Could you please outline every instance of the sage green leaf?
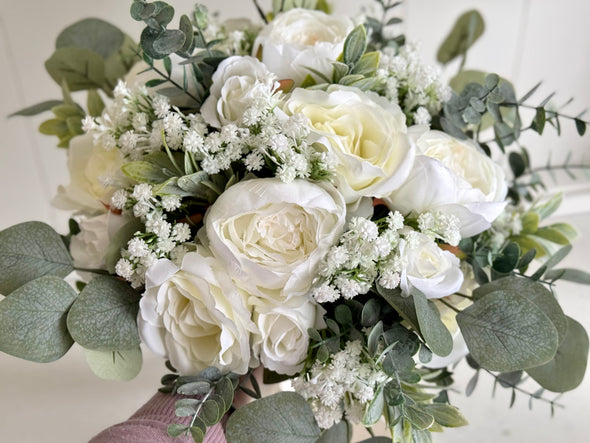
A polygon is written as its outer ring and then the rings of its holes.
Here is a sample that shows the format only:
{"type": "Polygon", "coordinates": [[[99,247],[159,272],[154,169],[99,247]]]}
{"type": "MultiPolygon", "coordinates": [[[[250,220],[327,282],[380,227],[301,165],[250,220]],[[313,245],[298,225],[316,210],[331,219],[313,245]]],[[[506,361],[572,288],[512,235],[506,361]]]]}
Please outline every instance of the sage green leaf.
{"type": "Polygon", "coordinates": [[[554,229],[550,227],[544,227],[539,229],[538,229],[535,235],[539,237],[543,238],[553,243],[561,245],[569,245],[570,241],[563,233],[558,230],[554,229]]]}
{"type": "Polygon", "coordinates": [[[559,279],[560,279],[577,283],[582,284],[590,285],[590,273],[581,270],[575,269],[565,268],[563,269],[553,269],[545,273],[545,278],[552,280],[559,275],[559,279]]]}
{"type": "Polygon", "coordinates": [[[142,49],[146,55],[153,59],[162,59],[170,54],[157,51],[154,47],[155,42],[162,32],[160,28],[145,27],[142,33],[140,39],[140,44],[142,49]]]}
{"type": "Polygon", "coordinates": [[[414,303],[413,297],[403,297],[400,290],[389,290],[377,285],[377,291],[402,317],[405,320],[409,323],[411,327],[417,331],[419,330],[419,324],[414,303]]]}
{"type": "Polygon", "coordinates": [[[207,426],[212,426],[220,421],[224,414],[223,410],[219,408],[218,404],[213,400],[206,400],[203,404],[200,417],[201,417],[207,426]]]}
{"type": "Polygon", "coordinates": [[[207,393],[211,388],[211,384],[206,381],[196,381],[194,382],[186,383],[178,387],[178,393],[185,395],[203,395],[207,393]]]}
{"type": "Polygon", "coordinates": [[[356,64],[360,60],[366,49],[367,45],[367,38],[366,31],[363,25],[359,25],[354,28],[346,38],[343,49],[343,60],[347,65],[352,66],[356,64]]]}
{"type": "Polygon", "coordinates": [[[374,74],[379,66],[380,56],[380,52],[370,52],[364,54],[354,66],[351,72],[353,74],[359,74],[365,76],[369,76],[374,74]]]}
{"type": "Polygon", "coordinates": [[[167,434],[172,437],[178,437],[182,435],[188,430],[188,426],[182,424],[176,423],[172,423],[174,424],[170,424],[167,428],[167,434]]]}
{"type": "Polygon", "coordinates": [[[567,244],[561,248],[550,257],[544,264],[547,269],[551,269],[558,264],[570,253],[573,248],[572,244],[567,244]]]}
{"type": "Polygon", "coordinates": [[[414,287],[411,292],[413,298],[420,331],[426,342],[432,351],[439,356],[446,356],[451,353],[453,346],[453,340],[450,333],[441,320],[438,310],[432,301],[428,300],[424,294],[414,287]]]}
{"type": "Polygon", "coordinates": [[[334,425],[330,428],[323,431],[320,437],[316,443],[345,443],[350,441],[348,430],[348,424],[344,421],[340,421],[334,425]]]}
{"type": "Polygon", "coordinates": [[[490,293],[498,291],[504,291],[507,295],[514,294],[524,297],[533,302],[552,322],[558,333],[560,342],[562,341],[567,332],[567,319],[554,295],[543,285],[525,278],[511,276],[493,281],[474,290],[473,297],[478,299],[490,293]]]}
{"type": "Polygon", "coordinates": [[[404,415],[416,430],[424,430],[429,428],[434,422],[434,417],[423,409],[421,404],[420,406],[406,406],[404,409],[404,415]]]}
{"type": "Polygon", "coordinates": [[[65,81],[72,92],[73,91],[102,88],[105,80],[105,64],[100,55],[88,49],[71,47],[64,47],[56,50],[49,59],[44,63],[47,71],[57,84],[61,84],[65,81]]]}
{"type": "Polygon", "coordinates": [[[170,54],[180,50],[183,46],[185,42],[185,36],[182,31],[178,30],[165,30],[159,34],[159,36],[155,39],[153,43],[153,47],[157,52],[165,54],[170,54]]]}
{"type": "Polygon", "coordinates": [[[562,193],[557,193],[552,197],[548,200],[542,204],[536,205],[533,208],[534,211],[539,214],[540,220],[544,220],[552,214],[558,209],[562,202],[563,197],[562,193]]]}
{"type": "Polygon", "coordinates": [[[64,278],[73,270],[72,259],[60,236],[47,224],[40,222],[25,222],[0,231],[0,293],[6,296],[24,284],[45,275],[53,275],[64,278]]]}
{"type": "Polygon", "coordinates": [[[135,41],[127,35],[125,35],[124,41],[119,50],[105,60],[105,79],[109,85],[108,92],[110,93],[116,84],[118,79],[123,78],[136,63],[139,59],[138,53],[139,49],[135,41]]]}
{"type": "Polygon", "coordinates": [[[97,18],[87,18],[65,28],[58,36],[56,42],[56,48],[75,47],[88,49],[98,54],[105,59],[117,51],[123,43],[124,39],[124,34],[116,27],[109,23],[97,18]]]}
{"type": "Polygon", "coordinates": [[[391,443],[392,441],[392,439],[387,437],[375,436],[377,437],[372,437],[368,439],[364,440],[358,443],[391,443]]]}
{"type": "Polygon", "coordinates": [[[115,274],[115,268],[116,264],[121,257],[121,250],[127,246],[128,241],[132,238],[135,233],[143,230],[144,226],[139,219],[134,219],[121,227],[110,239],[105,255],[105,267],[111,274],[115,274]]]}
{"type": "Polygon", "coordinates": [[[588,358],[589,342],[588,335],[582,325],[570,317],[567,317],[568,323],[567,334],[558,349],[553,359],[544,365],[527,369],[526,372],[545,389],[555,392],[565,392],[576,388],[582,381],[585,374],[588,358]]]}
{"type": "Polygon", "coordinates": [[[366,409],[365,413],[362,420],[362,424],[366,427],[371,426],[377,423],[381,418],[383,414],[383,409],[385,405],[385,401],[383,389],[383,385],[379,385],[375,393],[374,398],[370,402],[366,409]]]}
{"type": "Polygon", "coordinates": [[[520,295],[503,291],[494,291],[477,300],[470,306],[455,316],[464,337],[468,348],[473,357],[483,368],[494,371],[509,372],[541,365],[553,358],[557,349],[559,336],[557,331],[552,322],[535,303],[520,295]]]}
{"type": "Polygon", "coordinates": [[[86,360],[92,371],[101,379],[116,381],[129,381],[135,378],[139,373],[142,367],[142,350],[138,347],[130,350],[112,351],[103,351],[84,349],[86,360]]]}
{"type": "Polygon", "coordinates": [[[190,20],[187,15],[182,15],[180,19],[179,29],[183,34],[185,38],[184,44],[179,50],[179,52],[190,52],[190,50],[193,45],[194,37],[194,33],[192,24],[190,20]]]}
{"type": "Polygon", "coordinates": [[[66,329],[66,317],[68,310],[76,298],[76,292],[60,278],[53,276],[44,276],[25,284],[0,301],[0,351],[17,357],[36,362],[50,362],[58,359],[66,353],[73,343],[72,338],[66,329]]]}
{"type": "Polygon", "coordinates": [[[485,28],[485,23],[480,13],[475,10],[470,10],[461,15],[456,21],[452,29],[439,48],[437,54],[437,59],[440,63],[444,64],[448,63],[460,55],[464,55],[483,33],[485,28]]]}
{"type": "Polygon", "coordinates": [[[510,242],[504,247],[500,253],[494,260],[492,266],[495,271],[501,273],[507,274],[514,270],[518,264],[520,257],[520,248],[518,244],[513,242],[510,242]]]}
{"type": "Polygon", "coordinates": [[[105,105],[97,90],[93,89],[88,91],[87,102],[88,113],[90,116],[97,117],[101,115],[105,105]]]}
{"type": "Polygon", "coordinates": [[[177,185],[183,190],[192,194],[198,195],[202,189],[203,185],[202,184],[203,181],[208,179],[209,175],[204,171],[200,171],[192,174],[179,177],[177,181],[177,185]]]}
{"type": "Polygon", "coordinates": [[[457,408],[451,405],[442,403],[435,403],[431,404],[422,405],[421,409],[434,417],[435,421],[439,424],[446,427],[459,427],[468,425],[468,421],[466,419],[457,408]]]}
{"type": "Polygon", "coordinates": [[[297,393],[291,392],[282,392],[256,400],[240,408],[231,415],[226,425],[226,437],[230,443],[254,443],[283,441],[293,443],[315,443],[320,435],[320,430],[315,420],[313,412],[307,401],[297,393]]]}
{"type": "Polygon", "coordinates": [[[526,169],[526,165],[522,155],[516,152],[511,152],[509,155],[509,164],[515,178],[519,177],[524,173],[526,169]]]}
{"type": "Polygon", "coordinates": [[[50,110],[54,107],[58,105],[65,103],[60,100],[48,100],[22,109],[11,114],[7,117],[20,116],[33,116],[50,110]]]}
{"type": "Polygon", "coordinates": [[[229,409],[233,402],[234,396],[235,391],[234,386],[230,379],[227,377],[222,378],[216,385],[215,390],[215,394],[219,396],[223,401],[225,408],[223,412],[224,413],[229,409]]]}
{"type": "Polygon", "coordinates": [[[102,350],[106,351],[135,349],[140,343],[136,320],[139,304],[140,295],[126,283],[116,278],[108,276],[97,276],[87,284],[70,310],[67,320],[68,329],[75,341],[85,348],[93,350],[102,350]]]}
{"type": "Polygon", "coordinates": [[[40,133],[46,135],[55,135],[59,137],[65,136],[69,134],[69,129],[66,121],[62,119],[55,118],[44,121],[38,128],[40,133]]]}
{"type": "Polygon", "coordinates": [[[171,172],[149,161],[132,161],[134,162],[129,162],[123,165],[121,169],[123,173],[133,180],[142,183],[160,184],[165,182],[173,176],[171,172]]]}

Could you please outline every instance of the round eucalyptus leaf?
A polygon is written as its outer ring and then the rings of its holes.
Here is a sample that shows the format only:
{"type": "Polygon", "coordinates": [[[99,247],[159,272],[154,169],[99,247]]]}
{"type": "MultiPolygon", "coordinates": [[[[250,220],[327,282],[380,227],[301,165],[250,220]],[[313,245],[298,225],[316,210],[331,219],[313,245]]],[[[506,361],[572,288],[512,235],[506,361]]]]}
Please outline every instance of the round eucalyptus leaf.
{"type": "Polygon", "coordinates": [[[66,327],[66,317],[68,310],[76,298],[76,292],[63,280],[54,276],[44,276],[27,283],[16,290],[8,297],[0,301],[0,351],[17,357],[36,362],[48,362],[56,360],[63,356],[74,343],[66,327]]]}
{"type": "Polygon", "coordinates": [[[75,341],[87,349],[108,351],[117,350],[133,350],[140,344],[136,320],[140,295],[126,283],[116,278],[108,276],[100,276],[95,278],[86,285],[73,305],[67,317],[67,323],[68,329],[75,341]]]}
{"type": "Polygon", "coordinates": [[[307,401],[297,393],[291,392],[282,392],[256,400],[240,408],[231,415],[227,423],[226,430],[227,439],[233,443],[244,443],[256,441],[277,441],[305,443],[315,443],[320,435],[320,429],[315,420],[313,412],[307,401]]]}
{"type": "Polygon", "coordinates": [[[45,275],[53,275],[64,278],[73,270],[72,259],[59,234],[47,224],[39,222],[26,222],[8,228],[0,232],[0,293],[7,296],[22,285],[45,275]]]}
{"type": "Polygon", "coordinates": [[[526,372],[544,388],[550,391],[557,392],[565,392],[576,388],[583,380],[586,370],[588,358],[589,342],[588,336],[583,326],[572,318],[567,317],[568,323],[567,335],[557,350],[554,358],[544,365],[527,369],[526,372]]]}
{"type": "Polygon", "coordinates": [[[140,372],[142,365],[142,350],[138,347],[134,349],[121,351],[100,351],[84,349],[86,360],[89,366],[96,375],[102,379],[117,381],[129,381],[136,377],[140,372]]]}
{"type": "Polygon", "coordinates": [[[474,359],[484,368],[495,371],[509,372],[541,365],[549,361],[554,357],[558,344],[558,332],[549,317],[529,299],[516,293],[510,293],[503,291],[495,291],[489,293],[455,316],[465,339],[468,348],[474,359]]]}
{"type": "Polygon", "coordinates": [[[180,50],[183,46],[185,42],[186,38],[182,31],[178,30],[166,30],[161,32],[154,42],[153,47],[157,52],[166,54],[170,54],[180,50]]]}
{"type": "Polygon", "coordinates": [[[105,63],[102,57],[95,52],[87,48],[69,47],[65,47],[57,49],[45,63],[46,70],[57,84],[63,84],[65,81],[71,91],[94,89],[98,89],[103,86],[105,79],[105,63]]]}
{"type": "Polygon", "coordinates": [[[56,39],[56,48],[72,47],[85,48],[94,52],[105,58],[117,52],[123,43],[125,38],[124,34],[115,26],[105,21],[95,18],[88,18],[77,22],[63,30],[56,39]]]}

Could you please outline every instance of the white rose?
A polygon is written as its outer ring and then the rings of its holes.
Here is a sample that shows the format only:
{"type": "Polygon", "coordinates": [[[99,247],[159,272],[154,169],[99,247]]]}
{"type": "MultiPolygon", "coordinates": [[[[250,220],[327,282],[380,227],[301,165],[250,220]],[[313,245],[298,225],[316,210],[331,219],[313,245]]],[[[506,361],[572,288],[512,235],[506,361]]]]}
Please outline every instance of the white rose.
{"type": "Polygon", "coordinates": [[[403,184],[408,176],[414,160],[415,150],[408,135],[404,114],[398,106],[375,94],[363,92],[356,88],[332,85],[326,91],[295,89],[284,105],[285,111],[290,114],[301,113],[309,119],[312,130],[319,144],[323,145],[336,159],[337,186],[344,196],[347,204],[355,204],[363,197],[384,197],[403,184]]]}
{"type": "Polygon", "coordinates": [[[68,152],[68,168],[70,172],[70,185],[58,187],[58,194],[52,203],[60,209],[77,210],[89,213],[105,212],[110,204],[110,199],[116,188],[126,186],[128,180],[121,171],[124,160],[122,155],[118,149],[108,150],[99,145],[94,145],[93,138],[90,133],[72,138],[68,152]]]}
{"type": "Polygon", "coordinates": [[[262,30],[255,41],[252,55],[258,56],[271,72],[275,73],[279,79],[293,79],[296,85],[300,85],[307,75],[315,76],[307,67],[312,68],[331,78],[333,68],[332,63],[336,61],[342,52],[345,39],[355,26],[350,19],[327,14],[320,11],[301,9],[292,9],[279,15],[262,30]]]}
{"type": "Polygon", "coordinates": [[[400,244],[402,260],[405,265],[401,273],[400,285],[403,295],[409,295],[413,286],[429,298],[440,298],[457,292],[461,287],[464,277],[460,267],[460,260],[451,252],[443,250],[430,237],[418,232],[411,232],[400,244]]]}
{"type": "Polygon", "coordinates": [[[79,222],[80,232],[71,238],[70,247],[70,252],[74,260],[74,265],[79,268],[92,269],[105,269],[105,257],[111,238],[118,232],[121,227],[129,221],[128,217],[115,214],[111,212],[96,216],[83,219],[79,222]]]}
{"type": "Polygon", "coordinates": [[[240,286],[256,293],[260,291],[266,296],[282,300],[308,292],[316,275],[319,264],[331,246],[337,242],[345,223],[345,204],[340,194],[330,184],[317,184],[302,180],[285,183],[275,178],[266,178],[243,181],[227,189],[208,210],[205,216],[205,230],[199,234],[202,241],[208,242],[214,255],[224,262],[229,273],[240,286]]]}
{"type": "Polygon", "coordinates": [[[213,257],[205,257],[197,252],[190,252],[185,255],[180,269],[170,261],[165,259],[160,260],[146,272],[146,290],[140,302],[140,310],[138,316],[138,327],[142,341],[155,353],[169,359],[174,367],[182,374],[196,374],[207,367],[214,366],[225,372],[246,373],[250,365],[256,367],[259,361],[251,360],[250,333],[257,333],[256,327],[252,322],[242,296],[218,262],[213,257]]]}
{"type": "Polygon", "coordinates": [[[314,327],[319,328],[325,326],[319,318],[324,311],[305,297],[298,297],[297,304],[293,305],[281,303],[270,303],[261,299],[254,300],[254,320],[261,334],[254,338],[254,343],[260,354],[260,362],[264,367],[281,374],[293,375],[301,370],[307,354],[309,342],[308,329],[314,327]]]}
{"type": "Polygon", "coordinates": [[[263,63],[253,57],[245,56],[231,56],[220,63],[212,78],[213,83],[210,89],[210,94],[203,104],[201,113],[205,121],[210,125],[217,128],[230,123],[239,124],[246,108],[253,105],[257,97],[271,95],[278,85],[274,81],[271,74],[263,63]]]}
{"type": "Polygon", "coordinates": [[[416,143],[419,153],[410,176],[404,185],[384,199],[388,206],[405,214],[429,211],[439,211],[457,216],[461,224],[460,231],[462,237],[470,237],[488,228],[504,209],[507,187],[503,169],[488,157],[471,141],[460,141],[440,131],[428,131],[419,138],[416,143]]]}
{"type": "MultiPolygon", "coordinates": [[[[171,65],[172,67],[171,78],[177,85],[184,85],[185,74],[187,79],[187,89],[188,93],[195,97],[198,97],[196,86],[192,80],[191,64],[180,65],[185,59],[175,54],[170,54],[171,65]]],[[[142,60],[133,66],[124,78],[124,80],[130,87],[139,86],[144,86],[148,81],[156,79],[164,80],[165,78],[150,67],[146,62],[142,60]]],[[[178,89],[178,95],[168,96],[170,104],[178,107],[195,108],[197,105],[196,101],[190,96],[178,89]]],[[[156,93],[163,89],[174,88],[173,84],[169,82],[165,82],[150,89],[156,93]]],[[[154,67],[164,74],[166,71],[162,60],[154,60],[154,67]]]]}

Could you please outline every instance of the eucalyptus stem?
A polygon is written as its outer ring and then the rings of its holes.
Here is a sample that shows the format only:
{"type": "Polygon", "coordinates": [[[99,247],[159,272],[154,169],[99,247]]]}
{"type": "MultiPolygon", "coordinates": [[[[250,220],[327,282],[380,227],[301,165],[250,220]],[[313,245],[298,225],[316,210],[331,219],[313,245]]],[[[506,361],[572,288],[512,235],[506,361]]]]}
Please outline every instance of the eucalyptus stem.
{"type": "MultiPolygon", "coordinates": [[[[587,124],[590,124],[590,121],[586,121],[576,117],[560,113],[560,112],[550,110],[545,110],[549,114],[554,114],[548,118],[555,116],[572,120],[579,120],[587,124]]],[[[539,107],[531,105],[521,104],[513,102],[504,102],[499,105],[503,106],[507,106],[520,107],[528,109],[535,110],[539,108],[539,107]]]]}
{"type": "Polygon", "coordinates": [[[179,89],[183,91],[183,92],[197,103],[200,103],[199,99],[198,99],[183,87],[176,82],[168,75],[164,73],[157,68],[152,64],[150,67],[153,70],[158,74],[164,78],[174,86],[179,89]]]}
{"type": "Polygon", "coordinates": [[[87,272],[102,275],[111,275],[108,271],[101,269],[94,269],[84,268],[74,267],[75,272],[76,271],[83,272],[87,272]]]}
{"type": "Polygon", "coordinates": [[[179,167],[174,158],[166,141],[165,134],[165,130],[162,130],[162,134],[161,132],[164,147],[169,158],[171,162],[176,169],[179,174],[180,175],[184,175],[184,171],[179,167]]]}
{"type": "Polygon", "coordinates": [[[257,10],[257,11],[264,22],[266,24],[268,24],[268,21],[263,11],[259,5],[257,1],[258,0],[253,0],[253,2],[257,10]]]}

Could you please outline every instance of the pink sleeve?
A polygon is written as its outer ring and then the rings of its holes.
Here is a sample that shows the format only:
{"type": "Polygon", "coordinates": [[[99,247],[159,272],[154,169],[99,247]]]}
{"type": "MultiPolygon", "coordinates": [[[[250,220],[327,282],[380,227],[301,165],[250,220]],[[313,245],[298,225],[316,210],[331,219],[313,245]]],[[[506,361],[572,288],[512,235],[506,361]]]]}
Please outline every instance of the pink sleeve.
{"type": "MultiPolygon", "coordinates": [[[[176,438],[168,437],[167,432],[168,424],[175,423],[190,424],[190,417],[176,417],[174,410],[174,404],[180,397],[158,392],[143,406],[126,421],[115,425],[103,431],[91,439],[89,443],[111,443],[115,442],[138,443],[188,443],[193,442],[193,438],[184,436],[176,438]]],[[[227,418],[225,416],[220,423],[208,429],[204,443],[226,443],[223,427],[227,418]]]]}

